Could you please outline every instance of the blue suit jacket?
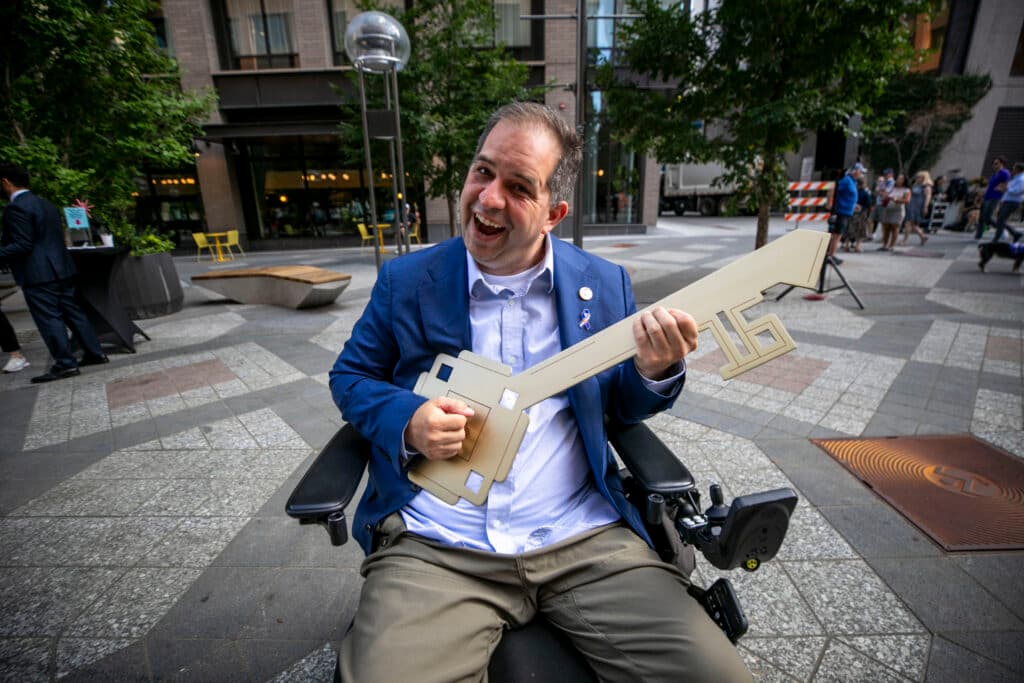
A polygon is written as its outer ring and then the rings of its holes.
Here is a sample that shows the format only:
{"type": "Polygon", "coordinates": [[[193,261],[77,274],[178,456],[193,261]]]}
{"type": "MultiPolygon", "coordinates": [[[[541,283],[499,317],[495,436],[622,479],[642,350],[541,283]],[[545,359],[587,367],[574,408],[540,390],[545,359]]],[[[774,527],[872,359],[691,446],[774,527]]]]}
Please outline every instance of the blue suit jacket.
{"type": "Polygon", "coordinates": [[[0,262],[10,266],[16,282],[23,288],[69,278],[77,273],[65,245],[59,213],[53,204],[27,190],[4,208],[2,236],[0,240],[0,262]]]}
{"type": "MultiPolygon", "coordinates": [[[[453,355],[471,347],[466,252],[462,239],[454,238],[429,249],[391,261],[380,270],[370,301],[330,373],[331,393],[344,418],[373,443],[374,453],[369,464],[369,482],[353,522],[353,535],[368,554],[377,522],[404,506],[420,490],[407,479],[400,460],[403,431],[414,412],[426,399],[411,392],[420,374],[429,370],[438,352],[453,355]]],[[[646,389],[631,359],[568,390],[568,399],[576,417],[597,487],[642,538],[648,539],[637,511],[624,499],[621,480],[607,442],[604,420],[606,414],[624,422],[636,422],[670,406],[681,388],[681,381],[668,399],[646,389]]],[[[566,348],[633,313],[635,305],[626,270],[554,238],[554,288],[562,348],[566,348]],[[591,311],[591,330],[579,328],[579,317],[584,306],[591,311]],[[584,285],[593,291],[592,299],[584,303],[577,294],[584,285]]]]}

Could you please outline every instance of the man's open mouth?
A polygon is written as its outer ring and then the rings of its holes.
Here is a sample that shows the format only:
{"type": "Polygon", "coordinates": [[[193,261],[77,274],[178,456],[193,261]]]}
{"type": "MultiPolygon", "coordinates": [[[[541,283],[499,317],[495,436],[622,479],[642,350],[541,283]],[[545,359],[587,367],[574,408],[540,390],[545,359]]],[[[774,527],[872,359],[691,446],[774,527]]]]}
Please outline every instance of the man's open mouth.
{"type": "Polygon", "coordinates": [[[474,213],[474,220],[480,233],[486,236],[491,236],[496,235],[505,230],[505,227],[487,219],[478,213],[474,213]]]}

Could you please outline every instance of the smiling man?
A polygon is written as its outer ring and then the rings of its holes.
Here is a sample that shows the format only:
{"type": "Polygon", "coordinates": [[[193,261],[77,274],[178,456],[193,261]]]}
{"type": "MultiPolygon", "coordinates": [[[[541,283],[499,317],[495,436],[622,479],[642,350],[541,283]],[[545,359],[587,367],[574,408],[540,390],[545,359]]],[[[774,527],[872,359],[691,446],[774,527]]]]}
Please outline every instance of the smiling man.
{"type": "Polygon", "coordinates": [[[581,163],[581,142],[573,129],[553,109],[519,102],[496,111],[485,128],[463,188],[460,210],[465,236],[390,262],[381,270],[368,305],[331,372],[331,391],[344,417],[373,443],[369,481],[352,527],[367,556],[361,570],[366,580],[353,627],[343,644],[340,659],[343,680],[364,683],[399,681],[485,681],[487,664],[505,629],[526,624],[539,612],[573,641],[602,681],[750,680],[737,652],[686,590],[688,579],[652,551],[638,513],[626,502],[604,427],[605,416],[634,423],[672,405],[684,382],[684,356],[697,346],[697,325],[687,313],[659,308],[639,316],[633,328],[638,355],[529,409],[529,427],[506,481],[495,482],[483,506],[461,499],[453,506],[412,484],[406,473],[422,459],[450,459],[460,452],[472,408],[457,398],[426,399],[410,390],[440,352],[456,356],[464,348],[506,365],[516,374],[630,315],[636,309],[627,274],[619,267],[549,236],[568,212],[568,199],[581,163]]]}

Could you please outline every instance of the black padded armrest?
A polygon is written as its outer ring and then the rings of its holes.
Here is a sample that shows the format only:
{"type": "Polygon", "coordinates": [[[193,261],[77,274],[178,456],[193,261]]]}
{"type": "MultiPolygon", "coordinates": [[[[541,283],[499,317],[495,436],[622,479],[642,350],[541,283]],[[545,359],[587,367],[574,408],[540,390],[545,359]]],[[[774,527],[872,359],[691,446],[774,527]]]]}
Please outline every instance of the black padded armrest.
{"type": "Polygon", "coordinates": [[[646,491],[668,496],[677,495],[694,488],[694,481],[688,469],[682,464],[671,450],[643,422],[631,425],[609,425],[609,440],[629,471],[646,491]]]}
{"type": "MultiPolygon", "coordinates": [[[[304,523],[320,522],[328,525],[333,541],[337,540],[331,526],[340,527],[344,532],[344,510],[355,494],[363,475],[371,450],[370,443],[365,439],[350,425],[344,425],[318,455],[290,496],[286,505],[286,513],[304,523]]],[[[342,538],[336,545],[343,543],[342,538]]]]}

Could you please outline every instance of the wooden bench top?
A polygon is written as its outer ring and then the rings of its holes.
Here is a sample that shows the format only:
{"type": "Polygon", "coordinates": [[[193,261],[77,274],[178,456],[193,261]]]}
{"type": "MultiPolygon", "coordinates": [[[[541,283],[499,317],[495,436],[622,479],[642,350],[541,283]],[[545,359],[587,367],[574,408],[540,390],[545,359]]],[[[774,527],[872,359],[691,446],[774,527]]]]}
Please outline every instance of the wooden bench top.
{"type": "Polygon", "coordinates": [[[288,266],[272,266],[257,268],[247,268],[213,271],[192,276],[191,280],[209,280],[223,278],[254,277],[268,277],[293,281],[314,285],[351,279],[350,275],[335,272],[312,266],[290,265],[288,266]]]}

